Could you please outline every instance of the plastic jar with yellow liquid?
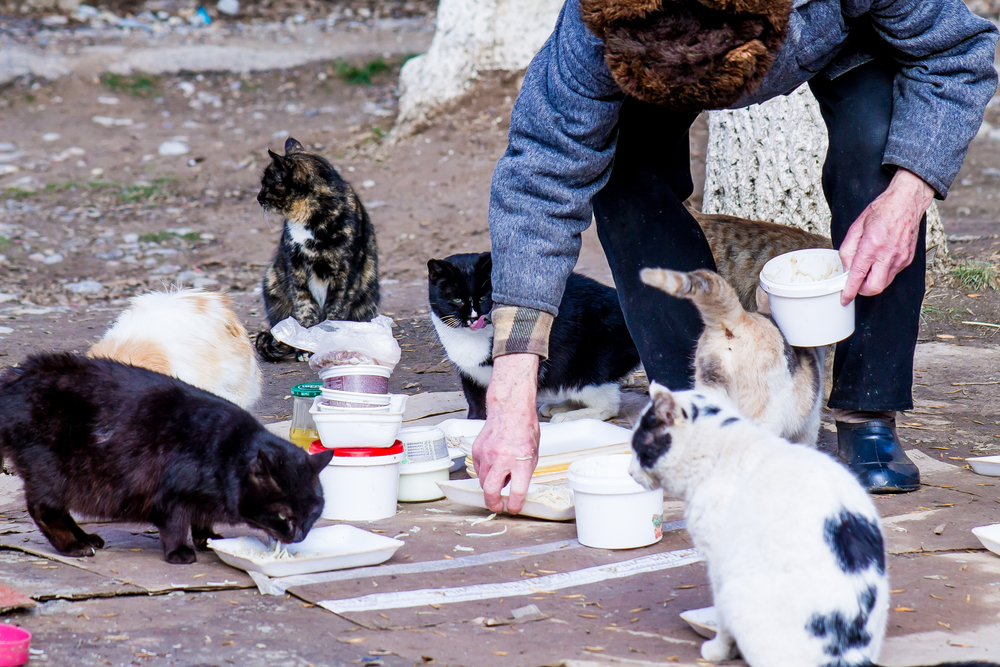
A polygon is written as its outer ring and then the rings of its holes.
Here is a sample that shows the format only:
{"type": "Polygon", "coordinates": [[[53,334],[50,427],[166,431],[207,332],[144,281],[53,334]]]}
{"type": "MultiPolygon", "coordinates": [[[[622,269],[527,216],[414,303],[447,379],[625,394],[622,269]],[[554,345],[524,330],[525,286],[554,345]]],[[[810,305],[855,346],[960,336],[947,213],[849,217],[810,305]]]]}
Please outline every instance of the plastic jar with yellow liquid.
{"type": "Polygon", "coordinates": [[[314,421],[309,411],[313,404],[314,398],[321,393],[322,382],[311,382],[292,386],[291,393],[293,400],[293,413],[289,439],[294,444],[308,451],[313,441],[320,438],[314,421]]]}

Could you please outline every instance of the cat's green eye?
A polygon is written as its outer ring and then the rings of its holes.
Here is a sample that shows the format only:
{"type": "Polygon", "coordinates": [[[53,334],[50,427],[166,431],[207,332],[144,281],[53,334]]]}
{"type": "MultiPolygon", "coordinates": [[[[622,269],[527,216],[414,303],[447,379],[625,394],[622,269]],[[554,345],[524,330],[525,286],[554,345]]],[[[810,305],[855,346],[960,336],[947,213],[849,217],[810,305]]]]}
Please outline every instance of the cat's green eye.
{"type": "Polygon", "coordinates": [[[287,521],[287,517],[283,514],[280,514],[279,512],[278,516],[279,520],[286,521],[287,521]]]}
{"type": "Polygon", "coordinates": [[[463,303],[463,299],[461,298],[456,298],[452,299],[452,301],[457,304],[459,304],[463,303]]]}

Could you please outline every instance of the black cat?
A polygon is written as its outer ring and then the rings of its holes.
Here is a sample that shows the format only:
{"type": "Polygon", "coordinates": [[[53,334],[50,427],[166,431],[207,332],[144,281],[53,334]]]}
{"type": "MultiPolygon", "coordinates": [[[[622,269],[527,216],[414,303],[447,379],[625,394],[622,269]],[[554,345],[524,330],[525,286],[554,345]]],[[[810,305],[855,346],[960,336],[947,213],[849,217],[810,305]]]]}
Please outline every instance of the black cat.
{"type": "MultiPolygon", "coordinates": [[[[290,137],[286,140],[284,157],[268,150],[272,162],[264,171],[257,200],[264,210],[282,215],[284,219],[282,236],[273,262],[266,270],[262,285],[263,299],[270,327],[291,316],[306,328],[325,320],[369,321],[376,315],[379,303],[378,260],[375,230],[364,207],[354,190],[323,157],[306,152],[299,142],[290,137]]],[[[257,335],[256,348],[264,359],[277,360],[295,353],[294,349],[275,340],[268,330],[257,335]]]]}
{"type": "MultiPolygon", "coordinates": [[[[606,419],[617,415],[620,407],[620,380],[640,363],[639,355],[627,329],[615,290],[574,272],[570,277],[551,330],[548,358],[540,363],[538,384],[539,394],[551,401],[540,410],[554,422],[587,417],[606,419]],[[573,403],[583,405],[582,409],[572,410],[573,403]]],[[[486,389],[492,373],[492,346],[493,328],[488,319],[492,308],[491,255],[487,252],[480,254],[456,254],[441,260],[428,260],[429,294],[432,322],[450,361],[457,367],[469,407],[469,419],[486,419],[486,389]]]]}
{"type": "Polygon", "coordinates": [[[0,378],[0,454],[12,461],[23,481],[29,513],[55,549],[68,556],[88,556],[105,545],[102,537],[82,531],[70,514],[70,510],[101,519],[152,523],[158,528],[167,563],[191,563],[197,559],[187,537],[192,535],[195,547],[204,549],[216,523],[246,523],[285,543],[302,541],[322,512],[324,498],[318,476],[332,458],[332,451],[310,457],[303,450],[267,432],[253,416],[228,401],[161,374],[105,359],[92,359],[70,354],[41,354],[28,358],[19,369],[8,369],[0,378]]]}

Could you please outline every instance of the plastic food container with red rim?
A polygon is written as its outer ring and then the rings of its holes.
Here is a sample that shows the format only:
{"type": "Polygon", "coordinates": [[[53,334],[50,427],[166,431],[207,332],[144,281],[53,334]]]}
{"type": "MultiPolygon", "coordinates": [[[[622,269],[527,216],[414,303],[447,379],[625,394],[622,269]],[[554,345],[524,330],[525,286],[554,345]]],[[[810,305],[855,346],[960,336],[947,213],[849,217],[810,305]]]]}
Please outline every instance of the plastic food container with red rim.
{"type": "Polygon", "coordinates": [[[319,474],[324,496],[324,507],[321,518],[333,520],[360,521],[373,521],[394,516],[396,511],[400,464],[404,456],[403,444],[397,441],[393,446],[385,447],[336,448],[331,463],[319,474]]]}
{"type": "Polygon", "coordinates": [[[28,662],[31,637],[31,633],[25,629],[12,625],[0,624],[0,667],[17,667],[28,662]]]}

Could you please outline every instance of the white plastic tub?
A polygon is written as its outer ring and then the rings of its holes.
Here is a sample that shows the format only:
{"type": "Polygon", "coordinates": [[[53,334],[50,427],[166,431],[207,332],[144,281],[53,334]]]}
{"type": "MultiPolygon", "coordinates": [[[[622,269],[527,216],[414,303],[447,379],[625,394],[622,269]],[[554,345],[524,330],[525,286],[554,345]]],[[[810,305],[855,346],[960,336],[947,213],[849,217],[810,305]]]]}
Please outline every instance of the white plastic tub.
{"type": "Polygon", "coordinates": [[[610,549],[625,549],[645,546],[658,542],[662,537],[663,492],[659,489],[648,491],[632,479],[628,471],[632,456],[631,453],[589,457],[575,462],[569,466],[568,485],[574,494],[578,540],[587,547],[610,549]]]}
{"type": "Polygon", "coordinates": [[[970,464],[973,470],[978,474],[988,476],[1000,476],[1000,456],[994,455],[995,456],[973,457],[967,458],[966,462],[970,464]]]}
{"type": "Polygon", "coordinates": [[[331,412],[319,409],[320,396],[316,398],[310,413],[313,417],[323,446],[329,449],[360,447],[389,447],[394,444],[401,427],[406,395],[392,395],[388,412],[371,414],[348,411],[342,412],[331,412]]]}
{"type": "Polygon", "coordinates": [[[837,251],[830,249],[806,249],[780,255],[765,263],[760,275],[760,286],[767,294],[773,319],[791,345],[801,347],[818,347],[838,342],[850,336],[855,328],[854,301],[846,306],[841,306],[840,297],[848,279],[837,251]]]}
{"type": "Polygon", "coordinates": [[[398,489],[398,501],[403,502],[421,502],[435,500],[445,497],[445,494],[438,485],[438,482],[445,482],[449,481],[450,458],[445,458],[416,463],[405,463],[400,465],[398,489]]]}
{"type": "Polygon", "coordinates": [[[319,372],[319,377],[327,389],[372,394],[388,394],[388,380],[392,372],[392,368],[378,365],[339,365],[330,367],[319,372]]]}
{"type": "Polygon", "coordinates": [[[428,462],[443,459],[450,459],[444,433],[438,426],[416,426],[401,429],[397,437],[403,443],[405,454],[404,465],[428,462]]]}
{"type": "Polygon", "coordinates": [[[334,456],[327,468],[320,473],[320,480],[324,494],[324,508],[321,516],[325,519],[353,521],[372,521],[395,516],[400,463],[403,457],[402,444],[388,448],[336,448],[334,456]]]}

